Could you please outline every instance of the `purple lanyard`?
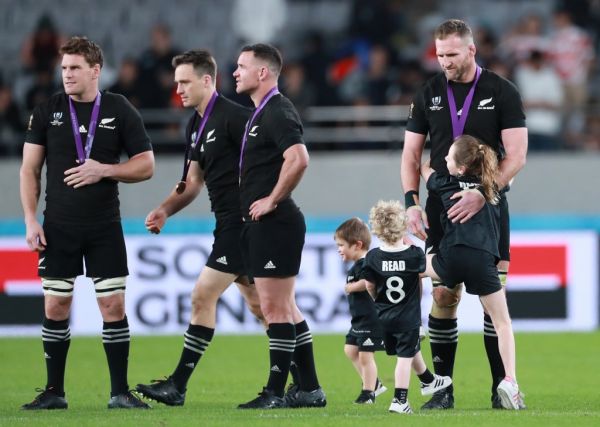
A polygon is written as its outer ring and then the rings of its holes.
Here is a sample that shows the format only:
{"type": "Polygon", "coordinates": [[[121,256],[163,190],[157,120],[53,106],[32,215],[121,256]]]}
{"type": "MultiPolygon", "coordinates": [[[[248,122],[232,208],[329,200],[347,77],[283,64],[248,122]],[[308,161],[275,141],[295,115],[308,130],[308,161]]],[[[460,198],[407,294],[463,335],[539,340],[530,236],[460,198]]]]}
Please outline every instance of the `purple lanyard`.
{"type": "Polygon", "coordinates": [[[462,113],[458,116],[455,100],[452,89],[450,85],[450,81],[447,82],[447,94],[450,110],[452,124],[453,140],[462,135],[465,127],[466,121],[473,98],[475,89],[481,73],[481,69],[477,65],[475,78],[462,107],[462,113]]]}
{"type": "Polygon", "coordinates": [[[254,112],[250,120],[246,124],[241,147],[239,165],[239,175],[241,180],[242,167],[243,163],[243,158],[249,132],[252,128],[252,125],[255,119],[258,115],[264,108],[267,103],[271,98],[279,93],[277,86],[275,86],[269,91],[261,101],[259,105],[254,112]]]}
{"type": "Polygon", "coordinates": [[[91,151],[97,125],[101,101],[101,94],[99,91],[94,102],[94,106],[91,115],[85,147],[85,152],[83,147],[77,114],[71,97],[69,95],[69,103],[70,115],[77,153],[77,162],[82,165],[90,156],[91,151]]]}
{"type": "Polygon", "coordinates": [[[195,136],[194,142],[186,146],[184,165],[181,181],[185,183],[189,169],[191,163],[191,159],[190,152],[194,150],[198,143],[208,120],[213,109],[215,103],[218,96],[218,92],[214,91],[209,101],[202,117],[202,119],[197,131],[196,138],[195,136]]]}

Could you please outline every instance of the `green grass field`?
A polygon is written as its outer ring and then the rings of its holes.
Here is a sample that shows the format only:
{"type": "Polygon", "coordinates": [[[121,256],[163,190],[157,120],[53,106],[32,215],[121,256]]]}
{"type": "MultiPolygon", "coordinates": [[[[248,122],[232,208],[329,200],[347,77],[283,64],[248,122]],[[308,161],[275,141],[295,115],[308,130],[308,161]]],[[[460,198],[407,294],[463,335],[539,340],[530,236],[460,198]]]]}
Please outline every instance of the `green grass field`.
{"type": "MultiPolygon", "coordinates": [[[[24,412],[19,406],[35,396],[34,388],[45,385],[45,370],[40,339],[22,338],[0,339],[0,356],[4,369],[0,390],[0,426],[173,426],[186,425],[209,426],[246,426],[263,425],[292,426],[325,426],[408,425],[446,427],[473,425],[488,426],[600,426],[600,395],[598,367],[600,344],[600,332],[554,334],[517,334],[518,368],[519,382],[526,395],[527,410],[519,412],[490,410],[489,374],[481,334],[461,334],[455,371],[456,410],[440,412],[422,412],[417,409],[426,399],[420,396],[416,377],[412,377],[409,399],[416,413],[408,417],[387,412],[393,391],[385,392],[373,406],[359,406],[352,403],[360,389],[359,379],[343,352],[343,337],[333,335],[315,336],[314,343],[320,380],[327,394],[329,404],[323,409],[293,409],[262,411],[242,411],[236,409],[237,404],[253,398],[267,379],[267,339],[261,336],[216,336],[189,383],[185,407],[168,407],[153,402],[151,411],[106,410],[110,383],[100,338],[73,338],[67,366],[66,388],[69,407],[67,411],[24,412]]],[[[134,337],[130,357],[129,381],[131,386],[170,374],[178,359],[182,343],[182,337],[134,337]]],[[[378,352],[379,375],[392,391],[394,359],[378,352]]],[[[424,354],[426,361],[430,360],[429,345],[425,341],[424,354]]]]}

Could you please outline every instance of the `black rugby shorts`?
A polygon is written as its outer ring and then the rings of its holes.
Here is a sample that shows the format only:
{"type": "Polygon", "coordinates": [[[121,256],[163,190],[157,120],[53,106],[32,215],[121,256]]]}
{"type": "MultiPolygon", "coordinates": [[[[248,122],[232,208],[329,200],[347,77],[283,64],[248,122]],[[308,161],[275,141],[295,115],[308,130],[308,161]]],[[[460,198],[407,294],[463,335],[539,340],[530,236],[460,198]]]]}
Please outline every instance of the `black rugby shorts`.
{"type": "Polygon", "coordinates": [[[242,252],[246,269],[251,278],[272,277],[289,277],[298,275],[300,267],[302,251],[305,241],[306,227],[303,215],[296,205],[291,206],[286,204],[285,206],[280,205],[276,210],[264,216],[258,221],[252,221],[246,218],[243,226],[241,239],[242,243],[242,252]]]}
{"type": "Polygon", "coordinates": [[[38,275],[42,277],[55,278],[69,278],[78,276],[83,274],[83,265],[85,261],[85,273],[87,277],[102,278],[110,278],[128,276],[126,248],[121,223],[117,221],[87,225],[70,224],[66,223],[57,224],[44,221],[43,227],[47,242],[47,246],[39,255],[38,275]]]}
{"type": "Polygon", "coordinates": [[[357,346],[359,352],[371,352],[380,351],[384,349],[383,337],[369,334],[361,335],[352,332],[352,328],[346,336],[345,340],[345,344],[350,345],[357,346]]]}
{"type": "Polygon", "coordinates": [[[395,332],[386,331],[384,334],[384,342],[386,353],[387,355],[407,358],[414,357],[420,350],[419,326],[409,331],[395,332]]]}
{"type": "MultiPolygon", "coordinates": [[[[438,197],[430,194],[427,199],[425,209],[429,224],[429,229],[427,229],[426,252],[434,254],[439,253],[439,246],[443,236],[443,230],[441,222],[441,215],[446,215],[441,199],[438,197]]],[[[508,202],[505,193],[501,193],[499,203],[493,208],[498,224],[499,232],[498,251],[499,249],[500,260],[510,261],[510,220],[508,202]]]]}
{"type": "Polygon", "coordinates": [[[243,224],[240,217],[223,220],[217,219],[216,227],[213,233],[214,239],[211,252],[205,265],[220,272],[244,275],[245,270],[243,260],[240,240],[243,224]]]}
{"type": "Polygon", "coordinates": [[[494,293],[502,288],[497,269],[494,255],[477,249],[462,245],[451,247],[451,250],[439,252],[433,257],[432,264],[434,270],[448,288],[453,288],[458,284],[464,282],[466,292],[470,294],[482,296],[494,293]]]}

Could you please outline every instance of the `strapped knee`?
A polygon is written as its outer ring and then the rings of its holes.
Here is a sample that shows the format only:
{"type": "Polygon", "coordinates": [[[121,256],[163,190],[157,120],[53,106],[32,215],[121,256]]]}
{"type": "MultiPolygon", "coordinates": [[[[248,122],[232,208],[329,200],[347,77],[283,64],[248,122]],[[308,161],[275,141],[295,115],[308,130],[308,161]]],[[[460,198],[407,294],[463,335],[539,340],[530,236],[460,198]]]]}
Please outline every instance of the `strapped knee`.
{"type": "Polygon", "coordinates": [[[43,290],[44,295],[48,295],[64,297],[69,297],[73,295],[74,286],[75,278],[50,278],[42,277],[41,279],[43,290]]]}
{"type": "Polygon", "coordinates": [[[125,292],[126,284],[126,275],[121,277],[109,278],[93,278],[94,285],[97,298],[109,296],[125,292]]]}

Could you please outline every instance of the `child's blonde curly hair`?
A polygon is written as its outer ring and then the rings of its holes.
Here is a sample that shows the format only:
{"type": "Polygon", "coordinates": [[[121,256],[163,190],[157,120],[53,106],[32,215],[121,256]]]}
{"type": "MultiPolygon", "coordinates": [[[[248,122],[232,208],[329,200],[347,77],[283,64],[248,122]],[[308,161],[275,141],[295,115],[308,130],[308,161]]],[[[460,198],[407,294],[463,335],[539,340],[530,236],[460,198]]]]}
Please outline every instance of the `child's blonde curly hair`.
{"type": "Polygon", "coordinates": [[[385,243],[389,245],[394,245],[405,235],[407,227],[407,220],[406,211],[401,203],[395,200],[385,201],[381,200],[370,210],[369,221],[373,234],[375,235],[385,243]]]}

